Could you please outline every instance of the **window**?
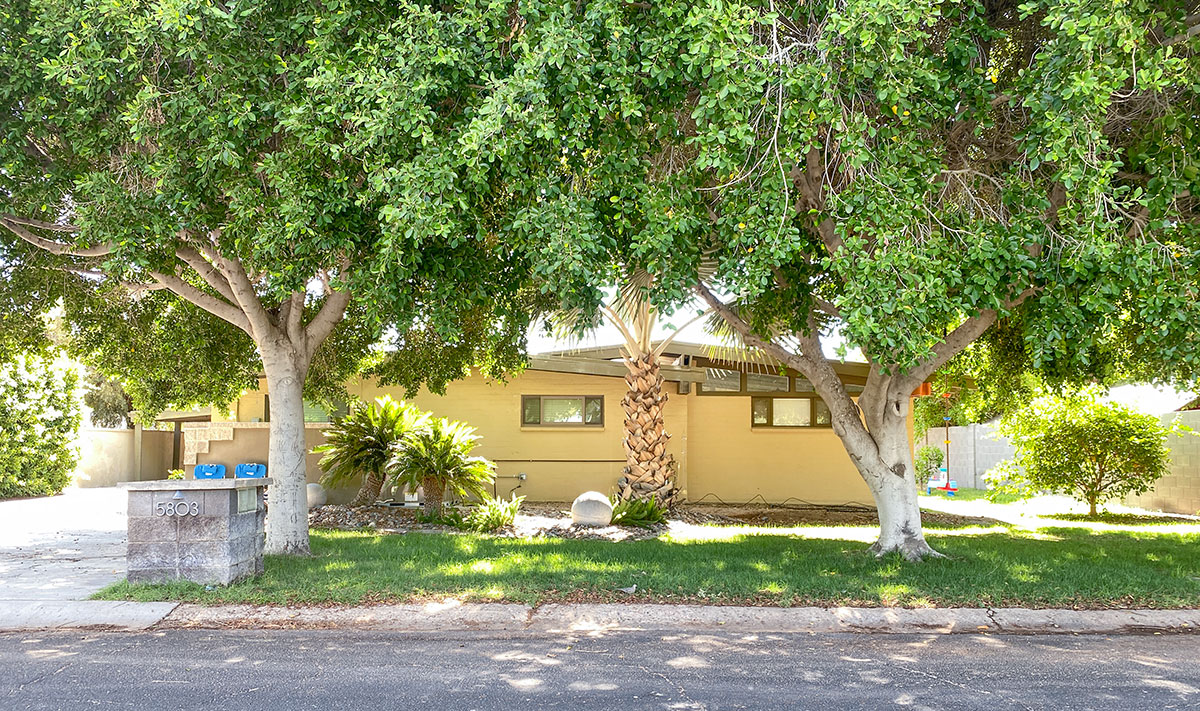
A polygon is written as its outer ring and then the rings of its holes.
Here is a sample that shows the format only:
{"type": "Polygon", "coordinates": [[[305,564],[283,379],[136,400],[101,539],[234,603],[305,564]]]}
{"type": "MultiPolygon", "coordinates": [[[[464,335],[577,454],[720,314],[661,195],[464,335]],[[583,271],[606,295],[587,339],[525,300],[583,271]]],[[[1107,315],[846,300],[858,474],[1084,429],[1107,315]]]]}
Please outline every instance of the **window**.
{"type": "Polygon", "coordinates": [[[789,378],[785,376],[754,373],[748,373],[746,376],[746,389],[750,392],[787,392],[789,388],[789,378]]]}
{"type": "Polygon", "coordinates": [[[792,427],[796,428],[813,427],[831,427],[831,418],[829,409],[819,398],[811,397],[794,398],[790,397],[752,397],[751,402],[752,427],[792,427]]]}
{"type": "Polygon", "coordinates": [[[699,386],[702,392],[736,393],[741,391],[741,375],[739,371],[714,368],[707,368],[706,373],[706,381],[699,386]]]}
{"type": "Polygon", "coordinates": [[[521,424],[525,426],[603,426],[603,396],[548,396],[526,395],[522,397],[521,416],[521,424]]]}

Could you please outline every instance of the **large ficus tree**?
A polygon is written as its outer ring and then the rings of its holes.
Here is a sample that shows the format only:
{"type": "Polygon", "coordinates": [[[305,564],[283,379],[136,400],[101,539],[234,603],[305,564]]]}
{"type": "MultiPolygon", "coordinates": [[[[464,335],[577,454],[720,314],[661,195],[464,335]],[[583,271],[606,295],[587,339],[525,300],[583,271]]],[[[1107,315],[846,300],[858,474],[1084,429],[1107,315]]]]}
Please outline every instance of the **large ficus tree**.
{"type": "Polygon", "coordinates": [[[913,391],[947,362],[1002,321],[1033,367],[1079,378],[1112,366],[1096,356],[1115,352],[1152,377],[1194,378],[1200,361],[1197,216],[1200,19],[1193,1],[1031,0],[711,0],[643,3],[609,2],[514,2],[506,53],[495,60],[473,123],[460,142],[476,168],[502,187],[506,229],[533,253],[541,283],[580,309],[599,303],[598,277],[614,264],[655,274],[651,298],[667,307],[699,297],[733,336],[804,375],[831,409],[834,430],[875,497],[882,529],[872,551],[919,559],[933,553],[922,533],[907,424],[913,391]],[[872,367],[863,393],[853,398],[822,354],[831,332],[861,351],[872,367]]]}
{"type": "MultiPolygon", "coordinates": [[[[135,396],[159,407],[183,401],[227,401],[264,372],[271,395],[269,462],[273,484],[266,547],[271,553],[307,553],[302,392],[314,364],[343,375],[381,334],[430,333],[451,346],[459,341],[463,313],[495,325],[491,331],[522,339],[521,329],[502,324],[527,320],[528,298],[515,298],[525,263],[481,229],[469,195],[446,195],[455,182],[451,133],[411,129],[400,114],[388,120],[400,128],[384,151],[356,140],[351,106],[364,100],[352,76],[338,73],[330,60],[353,51],[348,27],[378,28],[421,21],[393,4],[292,1],[97,3],[68,0],[20,0],[0,11],[0,267],[23,288],[3,290],[4,323],[36,324],[38,313],[60,302],[79,345],[109,372],[126,376],[135,396]],[[343,352],[329,343],[340,334],[352,345],[343,352]]],[[[440,60],[431,54],[423,66],[391,67],[390,91],[420,107],[420,118],[461,120],[461,109],[426,98],[426,80],[440,60]]]]}

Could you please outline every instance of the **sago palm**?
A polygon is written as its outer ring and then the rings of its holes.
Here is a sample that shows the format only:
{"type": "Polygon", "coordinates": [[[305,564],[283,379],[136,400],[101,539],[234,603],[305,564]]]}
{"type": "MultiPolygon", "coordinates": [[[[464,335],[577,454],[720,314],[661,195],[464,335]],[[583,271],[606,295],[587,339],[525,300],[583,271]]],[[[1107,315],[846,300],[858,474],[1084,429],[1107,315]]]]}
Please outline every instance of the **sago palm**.
{"type": "Polygon", "coordinates": [[[325,454],[319,465],[325,473],[321,482],[327,486],[342,486],[361,481],[361,486],[350,506],[362,506],[374,503],[379,497],[384,479],[384,469],[392,453],[392,447],[409,432],[423,426],[430,416],[411,404],[394,401],[388,396],[376,400],[374,405],[361,405],[326,429],[326,443],[314,448],[313,452],[325,454]]]}
{"type": "Polygon", "coordinates": [[[443,419],[429,419],[424,425],[409,432],[392,447],[392,455],[386,466],[386,474],[394,485],[403,485],[412,491],[419,485],[424,491],[424,514],[437,519],[441,517],[443,498],[447,490],[459,498],[477,497],[481,498],[487,495],[494,480],[494,466],[488,459],[470,455],[479,438],[475,433],[475,429],[462,422],[453,422],[443,419]]]}

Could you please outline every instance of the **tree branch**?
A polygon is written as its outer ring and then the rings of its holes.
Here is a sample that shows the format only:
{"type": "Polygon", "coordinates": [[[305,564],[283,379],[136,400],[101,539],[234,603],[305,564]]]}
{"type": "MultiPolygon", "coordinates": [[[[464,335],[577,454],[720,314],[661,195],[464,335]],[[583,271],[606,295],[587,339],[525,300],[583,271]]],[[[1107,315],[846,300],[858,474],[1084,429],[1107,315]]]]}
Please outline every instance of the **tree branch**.
{"type": "MultiPolygon", "coordinates": [[[[998,320],[999,312],[994,309],[985,309],[978,314],[967,319],[952,331],[940,342],[933,347],[933,357],[907,373],[905,379],[911,382],[910,392],[930,377],[951,359],[980,337],[998,320]]],[[[1004,303],[1004,310],[1010,310],[1018,306],[1038,291],[1032,287],[1027,289],[1013,299],[1004,303]]]]}
{"type": "Polygon", "coordinates": [[[288,301],[281,306],[281,319],[284,323],[289,339],[298,344],[303,337],[302,326],[306,292],[302,291],[292,292],[288,301]]]}
{"type": "Polygon", "coordinates": [[[4,220],[25,226],[49,231],[60,232],[78,232],[79,228],[75,225],[69,224],[54,223],[45,221],[8,214],[0,215],[0,220],[4,220]]]}
{"type": "Polygon", "coordinates": [[[19,218],[14,219],[7,215],[0,217],[0,223],[24,241],[43,250],[56,255],[90,258],[108,255],[112,252],[112,246],[107,244],[88,247],[76,247],[40,237],[26,230],[22,225],[33,221],[19,218]]]}
{"type": "Polygon", "coordinates": [[[243,312],[235,306],[201,290],[176,275],[150,271],[149,273],[154,279],[172,292],[200,308],[218,317],[239,328],[254,337],[249,320],[243,312]]]}
{"type": "Polygon", "coordinates": [[[237,300],[232,291],[229,282],[221,272],[198,251],[192,248],[185,247],[176,251],[176,256],[187,264],[211,287],[232,304],[236,304],[237,300]]]}
{"type": "Polygon", "coordinates": [[[215,264],[229,283],[234,301],[244,315],[253,331],[256,341],[265,341],[276,326],[261,301],[240,260],[226,258],[215,250],[202,247],[202,253],[215,264]]]}
{"type": "Polygon", "coordinates": [[[307,355],[310,360],[317,350],[342,320],[352,296],[351,292],[347,289],[328,292],[325,302],[316,315],[304,330],[304,345],[307,355]]]}

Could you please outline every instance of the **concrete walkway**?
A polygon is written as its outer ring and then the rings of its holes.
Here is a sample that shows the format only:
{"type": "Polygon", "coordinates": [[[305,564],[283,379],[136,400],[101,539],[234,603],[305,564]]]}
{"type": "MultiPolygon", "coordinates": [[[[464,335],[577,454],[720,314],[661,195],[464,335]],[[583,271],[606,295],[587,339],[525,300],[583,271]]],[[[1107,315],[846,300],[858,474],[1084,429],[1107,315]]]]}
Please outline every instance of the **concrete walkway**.
{"type": "Polygon", "coordinates": [[[170,603],[144,604],[87,600],[96,591],[126,576],[126,491],[118,488],[67,489],[61,496],[19,500],[0,501],[0,629],[103,627],[144,629],[158,622],[177,605],[170,603]]]}

